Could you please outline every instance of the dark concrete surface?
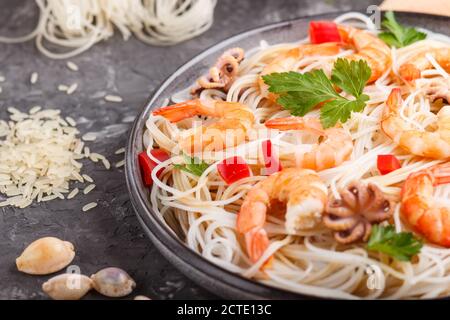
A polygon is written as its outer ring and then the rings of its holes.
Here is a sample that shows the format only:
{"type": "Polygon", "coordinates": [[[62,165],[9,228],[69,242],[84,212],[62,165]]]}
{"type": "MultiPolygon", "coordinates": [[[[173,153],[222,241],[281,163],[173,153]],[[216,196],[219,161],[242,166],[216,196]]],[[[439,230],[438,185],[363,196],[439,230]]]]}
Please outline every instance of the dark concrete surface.
{"type": "MultiPolygon", "coordinates": [[[[7,119],[7,106],[14,106],[24,111],[36,105],[61,109],[64,116],[70,116],[76,119],[82,132],[99,132],[100,139],[88,144],[92,150],[105,155],[113,164],[122,158],[113,152],[124,145],[131,125],[130,120],[138,114],[151,92],[180,65],[206,48],[230,36],[257,26],[303,16],[347,10],[365,10],[369,4],[380,2],[375,0],[352,1],[348,0],[276,0],[218,0],[213,27],[206,33],[194,39],[172,47],[152,47],[131,38],[127,43],[117,36],[72,59],[80,68],[79,72],[68,71],[64,61],[51,60],[41,55],[32,41],[26,43],[10,45],[0,44],[0,75],[6,76],[6,82],[0,84],[4,90],[0,95],[0,118],[7,119]],[[56,89],[59,83],[70,85],[75,82],[79,84],[78,90],[70,97],[56,89]],[[118,94],[125,99],[122,103],[107,103],[101,98],[105,93],[118,94]],[[30,74],[35,71],[39,73],[39,82],[33,86],[29,83],[30,74]]],[[[47,299],[40,286],[48,277],[29,276],[18,272],[15,266],[15,259],[30,242],[43,236],[55,236],[73,242],[76,248],[76,257],[73,264],[79,267],[82,273],[89,275],[106,266],[118,266],[128,271],[138,284],[134,294],[143,294],[155,299],[209,299],[217,297],[192,283],[169,264],[156,250],[141,230],[130,203],[122,169],[105,170],[101,165],[87,162],[84,171],[95,179],[97,188],[88,195],[80,195],[71,201],[57,200],[41,204],[34,204],[26,209],[0,208],[0,299],[47,299]],[[81,212],[82,205],[97,200],[98,207],[86,213],[81,212]]],[[[33,0],[0,0],[0,35],[21,35],[31,31],[37,20],[37,11],[33,0]]],[[[86,297],[93,299],[102,298],[92,292],[86,297]]]]}

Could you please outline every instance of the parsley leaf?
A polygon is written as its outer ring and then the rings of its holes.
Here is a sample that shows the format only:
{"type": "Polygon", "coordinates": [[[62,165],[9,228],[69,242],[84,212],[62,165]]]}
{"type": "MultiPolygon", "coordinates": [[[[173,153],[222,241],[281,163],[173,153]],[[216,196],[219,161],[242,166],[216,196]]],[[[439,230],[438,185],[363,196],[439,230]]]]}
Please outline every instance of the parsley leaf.
{"type": "Polygon", "coordinates": [[[371,70],[366,61],[362,60],[356,61],[349,61],[345,59],[337,59],[333,68],[331,80],[327,78],[323,70],[317,70],[301,74],[296,72],[276,73],[263,76],[263,80],[269,87],[269,91],[280,95],[277,102],[296,116],[303,116],[317,106],[322,104],[321,113],[321,122],[324,128],[328,128],[334,126],[338,121],[345,122],[350,118],[352,112],[358,112],[362,111],[369,97],[362,93],[365,85],[371,75],[371,70]],[[333,85],[335,85],[354,97],[356,99],[348,99],[340,95],[336,90],[333,85]]]}
{"type": "Polygon", "coordinates": [[[406,46],[418,41],[425,39],[427,35],[425,33],[417,31],[415,28],[407,27],[403,26],[396,21],[394,13],[390,11],[385,14],[385,17],[381,25],[386,30],[377,36],[387,44],[398,48],[406,46]]]}
{"type": "Polygon", "coordinates": [[[346,59],[338,59],[335,63],[334,68],[332,72],[331,80],[335,85],[339,87],[346,92],[357,98],[361,96],[364,88],[371,75],[371,70],[366,61],[364,60],[354,61],[350,61],[346,59]]]}
{"type": "Polygon", "coordinates": [[[418,239],[410,232],[404,232],[396,233],[394,226],[390,225],[385,227],[377,225],[374,225],[372,229],[370,238],[367,247],[369,250],[381,252],[391,256],[397,260],[402,261],[410,261],[413,256],[420,252],[423,245],[422,241],[418,239]]]}
{"type": "Polygon", "coordinates": [[[362,95],[361,97],[355,100],[350,100],[343,98],[336,99],[326,103],[321,109],[321,114],[320,116],[321,122],[324,128],[328,128],[333,126],[339,121],[344,124],[351,116],[351,112],[361,112],[365,106],[365,102],[370,98],[366,95],[362,95]]]}
{"type": "Polygon", "coordinates": [[[206,163],[195,157],[194,158],[184,155],[185,163],[184,165],[176,164],[174,167],[178,169],[182,170],[195,175],[197,176],[201,176],[205,170],[210,166],[206,163]]]}
{"type": "Polygon", "coordinates": [[[326,76],[323,70],[316,70],[305,74],[301,74],[296,72],[279,73],[275,73],[264,76],[263,79],[269,86],[269,91],[275,93],[281,94],[281,95],[277,102],[281,105],[290,110],[293,115],[299,116],[303,116],[321,102],[340,97],[333,87],[332,84],[326,76]]]}

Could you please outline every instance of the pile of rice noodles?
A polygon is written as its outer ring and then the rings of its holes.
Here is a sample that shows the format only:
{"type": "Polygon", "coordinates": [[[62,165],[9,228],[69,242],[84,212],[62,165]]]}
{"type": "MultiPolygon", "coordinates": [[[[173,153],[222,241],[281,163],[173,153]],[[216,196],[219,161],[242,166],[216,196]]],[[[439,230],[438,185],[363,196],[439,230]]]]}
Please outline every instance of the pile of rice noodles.
{"type": "Polygon", "coordinates": [[[40,12],[39,21],[36,27],[30,34],[16,38],[0,37],[0,42],[9,43],[17,43],[35,39],[37,48],[45,55],[54,59],[65,59],[79,54],[87,50],[95,44],[112,36],[115,29],[119,30],[125,41],[133,34],[142,41],[154,45],[171,45],[194,37],[208,30],[212,24],[215,5],[217,0],[35,0],[40,12]],[[52,44],[65,49],[63,53],[55,52],[48,48],[47,44],[52,44]]]}

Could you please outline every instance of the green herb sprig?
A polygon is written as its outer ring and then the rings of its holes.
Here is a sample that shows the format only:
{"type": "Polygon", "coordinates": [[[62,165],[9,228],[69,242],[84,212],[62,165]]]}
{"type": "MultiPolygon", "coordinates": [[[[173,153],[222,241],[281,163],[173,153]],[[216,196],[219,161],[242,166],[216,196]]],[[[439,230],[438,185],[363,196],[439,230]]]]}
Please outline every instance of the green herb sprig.
{"type": "Polygon", "coordinates": [[[371,235],[367,245],[367,249],[384,253],[400,261],[410,261],[414,255],[419,253],[423,245],[422,241],[416,238],[412,232],[404,232],[396,233],[394,226],[391,225],[387,226],[374,225],[372,228],[371,235]]]}
{"type": "Polygon", "coordinates": [[[350,61],[346,59],[339,58],[335,63],[332,72],[331,79],[328,79],[323,70],[317,70],[301,74],[296,72],[274,73],[262,77],[264,81],[269,87],[269,91],[279,95],[277,102],[286,109],[296,116],[304,116],[316,106],[321,105],[320,116],[321,122],[324,128],[328,128],[334,126],[338,121],[345,122],[350,118],[352,112],[359,112],[363,110],[370,97],[362,93],[366,84],[371,75],[371,70],[366,61],[362,60],[356,61],[350,61]],[[336,90],[334,85],[354,97],[349,99],[339,94],[336,90]]]}
{"type": "Polygon", "coordinates": [[[196,157],[192,158],[186,155],[184,155],[185,164],[177,164],[173,166],[177,169],[179,169],[197,176],[201,176],[203,173],[209,166],[210,165],[203,161],[201,161],[197,158],[196,157]]]}
{"type": "Polygon", "coordinates": [[[399,48],[406,46],[418,41],[425,39],[427,35],[424,33],[416,30],[415,28],[403,26],[396,21],[394,13],[390,11],[386,13],[382,23],[383,31],[377,36],[387,44],[399,48]]]}

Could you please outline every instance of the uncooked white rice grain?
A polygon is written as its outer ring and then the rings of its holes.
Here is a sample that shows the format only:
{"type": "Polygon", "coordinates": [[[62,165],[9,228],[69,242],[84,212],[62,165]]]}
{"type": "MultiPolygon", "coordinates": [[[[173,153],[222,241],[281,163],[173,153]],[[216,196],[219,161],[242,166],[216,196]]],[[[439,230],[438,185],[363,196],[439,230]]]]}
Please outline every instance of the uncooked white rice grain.
{"type": "Polygon", "coordinates": [[[82,207],[82,211],[85,212],[94,208],[98,205],[97,204],[96,202],[92,202],[90,203],[89,203],[82,207]]]}
{"type": "Polygon", "coordinates": [[[84,180],[82,176],[76,171],[72,171],[72,176],[77,180],[82,183],[84,182],[84,180]]]}
{"type": "Polygon", "coordinates": [[[77,126],[76,125],[76,121],[71,117],[68,116],[65,118],[66,120],[69,124],[70,125],[73,127],[77,126]]]}
{"type": "Polygon", "coordinates": [[[87,186],[83,191],[84,194],[87,194],[95,188],[96,186],[95,184],[91,184],[87,186]]]}
{"type": "Polygon", "coordinates": [[[35,114],[41,110],[43,108],[40,106],[36,106],[32,107],[29,111],[30,116],[31,115],[35,114]]]}
{"type": "Polygon", "coordinates": [[[61,193],[57,191],[53,190],[54,196],[55,194],[58,198],[62,199],[65,199],[64,195],[61,193]]]}
{"type": "Polygon", "coordinates": [[[89,175],[85,174],[83,174],[82,177],[83,177],[85,181],[92,183],[94,181],[89,175]]]}
{"type": "Polygon", "coordinates": [[[97,161],[98,163],[99,159],[96,155],[95,153],[91,153],[89,157],[90,160],[96,163],[97,161]]]}
{"type": "Polygon", "coordinates": [[[115,95],[107,95],[103,98],[107,101],[110,102],[121,102],[123,101],[122,97],[115,95]]]}
{"type": "Polygon", "coordinates": [[[43,197],[42,197],[41,201],[44,202],[53,200],[57,198],[58,198],[58,196],[54,194],[50,195],[47,196],[43,197]]]}
{"type": "Polygon", "coordinates": [[[9,113],[16,114],[20,114],[21,112],[17,109],[13,107],[8,107],[7,110],[9,113]]]}
{"type": "Polygon", "coordinates": [[[67,199],[71,199],[75,197],[79,192],[79,190],[80,189],[76,188],[74,189],[68,194],[67,199]]]}
{"type": "Polygon", "coordinates": [[[80,140],[78,140],[76,144],[76,146],[74,150],[74,153],[77,154],[81,154],[82,151],[84,146],[84,142],[83,142],[80,140]]]}
{"type": "Polygon", "coordinates": [[[125,160],[120,160],[122,161],[117,162],[115,165],[116,168],[119,168],[125,165],[125,160]]]}
{"type": "Polygon", "coordinates": [[[0,203],[0,207],[6,206],[10,204],[9,199],[1,202],[0,203]]]}
{"type": "Polygon", "coordinates": [[[90,161],[98,162],[98,160],[102,160],[106,158],[102,155],[98,153],[92,152],[91,151],[89,158],[92,160],[90,161]]]}
{"type": "Polygon", "coordinates": [[[4,82],[5,81],[5,77],[4,76],[0,76],[0,82],[4,82]]]}
{"type": "Polygon", "coordinates": [[[115,152],[116,155],[120,154],[125,153],[125,148],[123,147],[121,148],[120,148],[117,150],[115,152]]]}
{"type": "Polygon", "coordinates": [[[71,160],[70,158],[70,161],[74,167],[79,168],[77,169],[81,169],[83,165],[82,163],[78,162],[72,158],[71,160]]]}
{"type": "Polygon", "coordinates": [[[33,72],[30,77],[30,80],[31,84],[35,84],[38,80],[39,76],[37,72],[33,72]]]}
{"type": "Polygon", "coordinates": [[[69,87],[68,88],[66,93],[69,95],[70,95],[75,92],[78,87],[78,85],[79,84],[75,83],[73,84],[69,87]]]}
{"type": "Polygon", "coordinates": [[[105,158],[101,159],[101,160],[105,168],[108,170],[111,168],[110,162],[105,158]]]}
{"type": "Polygon", "coordinates": [[[83,140],[86,141],[94,141],[96,140],[96,136],[95,133],[89,132],[85,134],[82,137],[83,140]]]}
{"type": "Polygon", "coordinates": [[[66,91],[70,88],[66,85],[61,84],[59,85],[58,86],[58,90],[61,91],[68,92],[66,91]]]}
{"type": "Polygon", "coordinates": [[[72,61],[68,61],[67,64],[66,64],[69,69],[73,71],[78,71],[79,69],[77,65],[73,62],[72,61]]]}
{"type": "Polygon", "coordinates": [[[2,87],[0,85],[0,93],[2,93],[2,87]]]}
{"type": "Polygon", "coordinates": [[[90,153],[90,151],[89,147],[86,146],[84,149],[84,155],[85,157],[89,157],[90,153]]]}

